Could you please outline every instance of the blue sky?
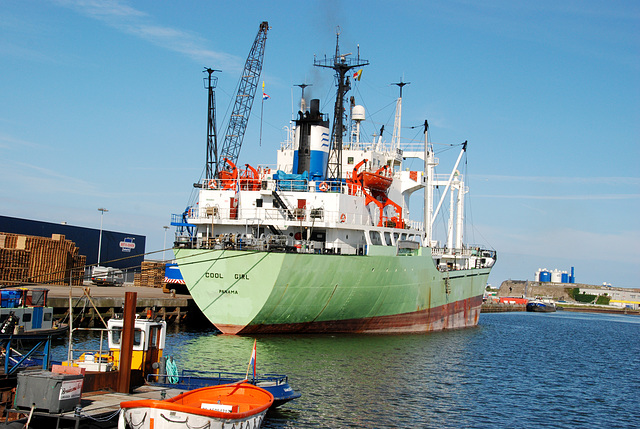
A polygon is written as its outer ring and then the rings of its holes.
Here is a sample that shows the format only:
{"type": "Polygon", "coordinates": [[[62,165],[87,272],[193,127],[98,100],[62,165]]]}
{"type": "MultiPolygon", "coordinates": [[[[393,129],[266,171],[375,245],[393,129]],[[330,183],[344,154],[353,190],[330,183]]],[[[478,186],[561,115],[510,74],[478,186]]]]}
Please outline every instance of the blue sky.
{"type": "MultiPolygon", "coordinates": [[[[383,123],[390,137],[397,88],[389,84],[404,79],[403,138],[421,139],[419,130],[409,128],[429,120],[432,142],[456,144],[468,139],[467,184],[470,188],[467,241],[491,245],[500,255],[489,282],[496,286],[506,279],[532,279],[537,268],[576,269],[577,282],[638,288],[640,187],[640,3],[632,1],[398,1],[394,2],[288,1],[187,2],[67,0],[37,1],[23,0],[0,2],[0,214],[98,228],[101,221],[97,207],[106,207],[104,229],[147,235],[147,251],[161,250],[171,213],[182,212],[204,168],[206,141],[206,93],[202,82],[204,66],[220,69],[217,93],[218,129],[224,128],[239,75],[261,21],[270,22],[262,79],[271,98],[264,104],[262,143],[259,139],[260,100],[256,101],[240,156],[241,164],[275,164],[275,155],[300,93],[295,84],[312,83],[308,95],[320,98],[322,111],[332,111],[333,79],[331,72],[312,67],[314,56],[331,55],[335,48],[335,27],[341,26],[341,52],[357,52],[370,61],[352,94],[368,109],[364,133],[373,134],[383,123]]],[[[442,174],[455,161],[456,149],[439,153],[442,174]]]]}

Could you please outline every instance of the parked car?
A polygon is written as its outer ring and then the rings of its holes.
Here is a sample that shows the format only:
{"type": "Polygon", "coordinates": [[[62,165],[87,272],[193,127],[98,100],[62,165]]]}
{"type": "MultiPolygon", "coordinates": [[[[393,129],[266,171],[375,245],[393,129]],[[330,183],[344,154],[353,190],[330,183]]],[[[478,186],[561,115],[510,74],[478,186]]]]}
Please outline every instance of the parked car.
{"type": "Polygon", "coordinates": [[[92,270],[91,280],[93,284],[100,286],[122,286],[124,282],[124,275],[122,271],[115,268],[109,267],[95,266],[92,270]]]}

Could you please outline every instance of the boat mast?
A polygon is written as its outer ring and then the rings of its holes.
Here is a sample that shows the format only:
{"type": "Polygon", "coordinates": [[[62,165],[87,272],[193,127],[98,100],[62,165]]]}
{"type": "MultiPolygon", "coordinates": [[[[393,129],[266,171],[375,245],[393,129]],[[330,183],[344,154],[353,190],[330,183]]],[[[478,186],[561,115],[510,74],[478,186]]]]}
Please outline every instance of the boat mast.
{"type": "Polygon", "coordinates": [[[433,152],[428,142],[428,121],[425,119],[424,126],[424,169],[426,178],[424,204],[424,219],[425,237],[424,244],[427,248],[431,246],[432,234],[433,202],[433,169],[435,165],[433,157],[433,152]]]}
{"type": "Polygon", "coordinates": [[[454,193],[455,183],[453,183],[449,194],[450,200],[450,205],[448,225],[447,236],[447,242],[446,246],[450,253],[453,248],[453,241],[454,207],[454,193]]]}
{"type": "Polygon", "coordinates": [[[209,68],[205,68],[204,72],[208,73],[208,77],[203,78],[205,87],[208,91],[208,109],[207,132],[207,146],[206,161],[205,176],[207,180],[214,179],[218,173],[218,159],[216,127],[215,108],[215,94],[214,90],[217,84],[217,77],[211,76],[215,72],[220,72],[220,70],[216,70],[209,68]]]}
{"type": "Polygon", "coordinates": [[[464,210],[464,196],[467,192],[464,185],[464,181],[462,175],[458,174],[453,186],[457,189],[456,214],[456,228],[455,249],[462,249],[463,234],[464,210]]]}
{"type": "Polygon", "coordinates": [[[441,207],[447,192],[450,189],[459,164],[463,155],[466,152],[467,142],[466,140],[462,145],[462,148],[458,158],[447,183],[437,207],[434,212],[431,220],[431,224],[430,228],[432,228],[434,220],[437,216],[441,207]]]}
{"type": "Polygon", "coordinates": [[[392,85],[397,85],[400,90],[399,98],[397,99],[395,116],[393,136],[392,137],[392,149],[398,149],[400,146],[401,124],[402,100],[402,92],[404,86],[410,84],[410,82],[403,82],[402,80],[398,83],[392,83],[392,85]]]}
{"type": "Polygon", "coordinates": [[[352,53],[344,54],[340,54],[339,47],[340,26],[336,32],[336,45],[335,56],[330,59],[318,60],[314,59],[314,66],[329,68],[334,69],[336,78],[338,83],[337,88],[337,94],[335,103],[332,135],[326,177],[330,179],[341,180],[342,152],[343,135],[345,131],[344,122],[344,97],[350,88],[350,82],[347,73],[351,69],[368,65],[369,61],[360,59],[358,50],[357,58],[346,58],[352,53]]]}

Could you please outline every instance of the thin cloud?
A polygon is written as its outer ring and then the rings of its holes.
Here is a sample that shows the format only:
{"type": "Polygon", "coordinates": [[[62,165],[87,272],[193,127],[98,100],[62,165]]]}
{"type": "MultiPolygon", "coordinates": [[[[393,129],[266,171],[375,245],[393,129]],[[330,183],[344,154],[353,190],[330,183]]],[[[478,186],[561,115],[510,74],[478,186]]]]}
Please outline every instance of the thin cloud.
{"type": "Polygon", "coordinates": [[[100,21],[111,27],[149,42],[155,45],[182,54],[200,63],[215,63],[219,67],[235,70],[240,69],[242,63],[237,57],[226,53],[211,50],[206,47],[210,42],[195,34],[175,28],[159,25],[153,22],[153,17],[118,0],[56,0],[57,4],[74,10],[81,14],[100,21]]]}
{"type": "Polygon", "coordinates": [[[488,198],[511,199],[538,200],[628,200],[640,198],[640,194],[612,194],[590,195],[564,195],[560,196],[556,195],[491,195],[485,194],[483,195],[474,195],[474,198],[488,198]]]}
{"type": "Polygon", "coordinates": [[[571,177],[549,176],[518,176],[496,175],[490,175],[476,174],[471,176],[477,180],[490,180],[514,182],[546,183],[557,184],[589,184],[612,185],[640,185],[640,178],[636,177],[597,177],[593,176],[583,177],[571,177]]]}
{"type": "Polygon", "coordinates": [[[8,135],[0,134],[0,148],[8,149],[17,146],[24,146],[28,147],[41,149],[46,147],[46,146],[36,143],[24,140],[18,139],[8,135]]]}
{"type": "Polygon", "coordinates": [[[627,261],[640,261],[640,249],[633,245],[640,237],[639,231],[622,231],[618,233],[602,233],[565,228],[548,229],[542,230],[505,229],[493,227],[485,227],[493,238],[493,245],[502,252],[524,255],[532,258],[532,260],[540,259],[542,254],[546,258],[563,258],[569,256],[577,261],[618,261],[617,254],[610,249],[625,249],[627,261]]]}
{"type": "Polygon", "coordinates": [[[95,192],[95,186],[86,181],[62,174],[56,171],[27,163],[17,162],[10,165],[5,165],[2,170],[7,173],[7,176],[14,176],[19,177],[22,183],[34,187],[31,189],[37,189],[58,192],[64,192],[74,194],[83,194],[95,192]]]}

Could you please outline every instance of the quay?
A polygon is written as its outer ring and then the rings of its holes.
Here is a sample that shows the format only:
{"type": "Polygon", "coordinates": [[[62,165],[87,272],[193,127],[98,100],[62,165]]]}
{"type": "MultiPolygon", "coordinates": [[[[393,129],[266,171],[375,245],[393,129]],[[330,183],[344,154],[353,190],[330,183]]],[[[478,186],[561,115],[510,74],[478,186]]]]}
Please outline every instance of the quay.
{"type": "Polygon", "coordinates": [[[522,311],[526,311],[526,305],[518,304],[511,304],[495,302],[484,302],[481,307],[481,313],[511,312],[522,311]]]}
{"type": "MultiPolygon", "coordinates": [[[[121,401],[127,401],[148,399],[159,400],[176,396],[185,391],[183,390],[163,387],[144,385],[135,389],[130,393],[120,393],[108,390],[83,393],[79,405],[74,410],[52,414],[44,412],[33,412],[32,416],[46,419],[36,422],[40,424],[48,420],[56,427],[70,427],[61,422],[69,422],[75,428],[117,428],[121,401]]],[[[29,410],[6,409],[6,426],[0,425],[0,427],[22,428],[29,417],[29,410]],[[18,420],[10,420],[14,416],[18,416],[18,420]]]]}
{"type": "Polygon", "coordinates": [[[72,310],[75,324],[81,327],[100,327],[100,316],[105,320],[114,317],[114,313],[122,313],[124,306],[126,292],[137,292],[136,314],[146,315],[149,311],[156,316],[160,316],[169,323],[179,324],[185,322],[189,318],[198,318],[200,313],[190,295],[164,292],[162,288],[142,287],[126,284],[122,286],[97,286],[93,285],[75,286],[45,285],[35,285],[27,286],[28,289],[48,289],[47,305],[54,308],[54,319],[65,319],[69,313],[69,301],[71,296],[72,310]]]}

